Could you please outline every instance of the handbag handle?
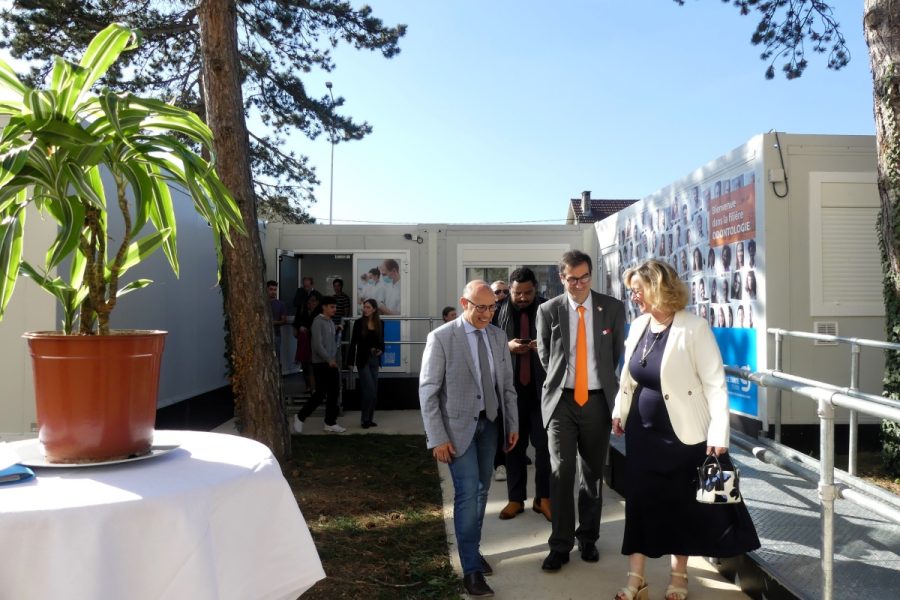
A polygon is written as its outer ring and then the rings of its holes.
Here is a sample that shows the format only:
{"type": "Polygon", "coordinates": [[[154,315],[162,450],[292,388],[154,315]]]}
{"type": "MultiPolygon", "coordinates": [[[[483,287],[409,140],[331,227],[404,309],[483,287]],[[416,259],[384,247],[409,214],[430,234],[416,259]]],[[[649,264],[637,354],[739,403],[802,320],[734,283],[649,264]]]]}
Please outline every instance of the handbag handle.
{"type": "MultiPolygon", "coordinates": [[[[707,456],[699,469],[700,479],[700,485],[706,487],[714,479],[710,477],[708,473],[714,467],[710,461],[714,461],[717,474],[722,474],[724,471],[717,455],[713,451],[713,454],[707,456]]],[[[718,479],[718,484],[716,487],[724,486],[724,482],[720,476],[718,479]]],[[[714,488],[710,488],[706,491],[710,491],[714,488]]],[[[715,473],[710,474],[715,475],[715,473]]]]}

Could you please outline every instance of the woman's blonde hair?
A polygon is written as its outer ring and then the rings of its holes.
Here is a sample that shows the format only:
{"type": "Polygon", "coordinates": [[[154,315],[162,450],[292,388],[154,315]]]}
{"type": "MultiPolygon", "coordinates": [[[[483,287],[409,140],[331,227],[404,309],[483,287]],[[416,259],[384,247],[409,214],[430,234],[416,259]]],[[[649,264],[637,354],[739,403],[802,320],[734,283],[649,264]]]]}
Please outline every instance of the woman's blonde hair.
{"type": "Polygon", "coordinates": [[[636,277],[643,285],[643,300],[651,309],[666,312],[676,312],[685,308],[688,304],[689,294],[687,286],[679,277],[674,268],[667,263],[654,259],[648,259],[637,267],[629,268],[623,275],[623,282],[629,288],[636,277]]]}

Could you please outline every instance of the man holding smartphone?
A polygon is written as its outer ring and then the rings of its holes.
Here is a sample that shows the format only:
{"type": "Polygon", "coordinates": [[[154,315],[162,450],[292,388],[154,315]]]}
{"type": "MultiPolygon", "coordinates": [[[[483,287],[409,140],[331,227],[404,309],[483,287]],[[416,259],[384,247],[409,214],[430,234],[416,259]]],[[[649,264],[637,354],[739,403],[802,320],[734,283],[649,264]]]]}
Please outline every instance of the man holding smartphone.
{"type": "Polygon", "coordinates": [[[530,440],[535,449],[535,497],[531,508],[551,521],[551,509],[549,495],[550,461],[546,431],[542,423],[541,410],[541,391],[546,376],[538,356],[536,340],[536,315],[538,306],[546,300],[537,294],[538,283],[534,272],[526,266],[512,271],[509,282],[509,299],[500,306],[496,318],[496,325],[504,330],[509,338],[508,347],[513,359],[514,384],[518,399],[519,441],[506,456],[508,503],[500,512],[500,519],[509,520],[524,512],[527,495],[527,460],[526,451],[530,440]]]}

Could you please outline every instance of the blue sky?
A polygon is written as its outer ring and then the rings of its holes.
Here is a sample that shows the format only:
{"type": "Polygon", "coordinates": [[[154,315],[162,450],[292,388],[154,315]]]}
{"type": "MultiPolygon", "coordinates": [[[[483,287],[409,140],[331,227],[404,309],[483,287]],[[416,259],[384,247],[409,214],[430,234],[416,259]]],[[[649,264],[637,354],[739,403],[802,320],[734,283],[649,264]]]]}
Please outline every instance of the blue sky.
{"type": "MultiPolygon", "coordinates": [[[[853,57],[849,66],[838,72],[827,70],[823,57],[810,57],[811,66],[800,80],[764,80],[765,64],[749,40],[758,20],[718,0],[688,0],[682,8],[670,0],[578,0],[561,2],[458,0],[450,1],[368,0],[376,15],[389,24],[406,23],[409,31],[401,43],[402,52],[392,60],[340,46],[335,54],[337,69],[329,74],[313,73],[306,79],[310,94],[327,93],[324,81],[333,81],[335,96],[345,97],[344,111],[373,125],[374,133],[361,141],[338,144],[334,153],[333,223],[439,223],[563,222],[568,200],[589,189],[594,197],[640,199],[759,134],[773,129],[794,133],[873,134],[871,78],[862,26],[863,0],[832,1],[853,57]]],[[[328,223],[330,146],[324,135],[315,141],[299,140],[295,149],[310,156],[322,182],[310,212],[322,223],[328,223]]]]}

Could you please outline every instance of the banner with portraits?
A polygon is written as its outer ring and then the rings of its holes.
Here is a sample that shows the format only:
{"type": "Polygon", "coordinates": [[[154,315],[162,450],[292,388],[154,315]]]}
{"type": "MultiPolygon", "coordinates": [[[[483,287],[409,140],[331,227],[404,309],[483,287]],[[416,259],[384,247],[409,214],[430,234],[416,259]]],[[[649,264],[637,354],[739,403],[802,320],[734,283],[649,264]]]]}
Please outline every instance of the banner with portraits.
{"type": "MultiPolygon", "coordinates": [[[[607,292],[625,302],[628,323],[640,315],[637,307],[631,302],[621,278],[625,270],[651,257],[665,261],[672,265],[688,287],[690,294],[688,310],[707,320],[712,328],[726,364],[756,369],[757,345],[754,319],[759,313],[761,299],[758,293],[756,188],[754,171],[749,171],[674,190],[668,199],[650,198],[625,209],[616,215],[615,250],[604,247],[603,260],[607,275],[607,292]]],[[[756,385],[729,376],[728,385],[732,410],[754,417],[759,417],[756,385]]]]}

